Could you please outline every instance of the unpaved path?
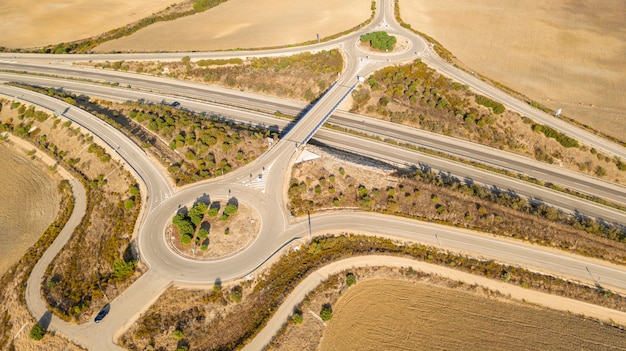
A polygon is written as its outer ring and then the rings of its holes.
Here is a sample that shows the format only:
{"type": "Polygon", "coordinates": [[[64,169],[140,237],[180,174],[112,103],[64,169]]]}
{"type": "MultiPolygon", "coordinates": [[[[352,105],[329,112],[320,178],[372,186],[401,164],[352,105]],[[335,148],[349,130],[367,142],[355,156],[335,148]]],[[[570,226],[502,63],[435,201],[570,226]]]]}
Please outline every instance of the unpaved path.
{"type": "Polygon", "coordinates": [[[568,311],[575,314],[579,314],[605,321],[626,325],[626,313],[575,300],[539,292],[459,271],[406,258],[373,255],[356,257],[334,262],[323,267],[306,277],[283,302],[274,315],[263,329],[243,350],[249,351],[262,349],[278,331],[293,312],[294,308],[303,300],[306,295],[329,276],[351,268],[367,266],[408,267],[430,274],[434,274],[454,280],[486,287],[491,290],[497,291],[516,300],[523,300],[530,303],[548,307],[555,310],[568,311]]]}

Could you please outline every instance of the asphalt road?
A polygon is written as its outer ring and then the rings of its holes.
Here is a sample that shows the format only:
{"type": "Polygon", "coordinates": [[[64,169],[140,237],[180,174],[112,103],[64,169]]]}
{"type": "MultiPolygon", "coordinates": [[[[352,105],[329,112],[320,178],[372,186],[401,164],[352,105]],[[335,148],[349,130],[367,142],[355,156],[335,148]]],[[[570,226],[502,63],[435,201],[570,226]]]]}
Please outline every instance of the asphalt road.
{"type": "MultiPolygon", "coordinates": [[[[357,76],[364,76],[383,66],[421,56],[425,61],[432,60],[434,67],[449,75],[457,74],[460,80],[483,94],[497,99],[522,111],[524,106],[492,87],[476,82],[430,56],[432,52],[422,39],[404,31],[394,22],[391,3],[380,0],[378,4],[379,11],[375,20],[366,30],[378,28],[405,36],[410,39],[409,48],[404,52],[393,55],[363,53],[357,46],[358,32],[324,45],[316,45],[315,50],[339,45],[347,56],[346,68],[333,88],[278,142],[267,152],[249,165],[217,179],[187,186],[174,192],[166,178],[139,147],[128,140],[122,134],[91,115],[52,98],[3,87],[1,91],[52,110],[58,110],[96,135],[133,170],[144,183],[148,199],[140,225],[139,244],[141,258],[151,268],[140,279],[111,303],[111,313],[98,325],[89,322],[75,327],[52,317],[51,328],[89,348],[99,350],[118,349],[111,341],[158,297],[171,282],[206,285],[218,279],[225,281],[245,277],[290,244],[318,233],[354,231],[399,237],[483,257],[516,264],[586,282],[595,281],[608,288],[626,291],[626,270],[607,263],[493,236],[393,217],[380,216],[369,213],[341,213],[312,217],[310,227],[307,221],[291,222],[283,197],[286,172],[305,143],[353,86],[357,76]],[[262,222],[260,232],[255,241],[242,251],[221,260],[199,261],[179,256],[170,249],[163,234],[163,228],[180,205],[188,204],[204,194],[213,197],[233,196],[256,209],[262,222]],[[250,175],[266,171],[265,187],[260,191],[250,186],[250,175]]],[[[369,154],[402,163],[408,161],[408,166],[419,164],[419,160],[426,157],[398,149],[389,149],[389,145],[371,143],[346,135],[322,131],[316,132],[327,144],[349,149],[361,154],[369,154]]],[[[575,210],[584,207],[584,213],[594,213],[621,222],[625,214],[559,194],[553,194],[540,187],[525,187],[506,177],[501,188],[515,187],[515,191],[533,197],[540,193],[543,200],[557,203],[565,208],[572,202],[575,210]]],[[[564,131],[575,134],[577,139],[606,152],[623,157],[623,148],[569,126],[564,131]]],[[[150,59],[180,59],[184,54],[121,55],[112,60],[150,59]]],[[[475,171],[467,176],[475,181],[490,184],[499,181],[496,175],[475,171]]],[[[35,62],[41,63],[66,58],[25,55],[8,59],[35,62]]],[[[443,160],[442,169],[469,172],[464,166],[443,160]]],[[[538,110],[527,111],[532,119],[543,118],[560,130],[556,119],[546,119],[538,110]]],[[[303,49],[288,49],[255,53],[258,55],[291,54],[303,49]]],[[[245,52],[206,54],[202,57],[246,56],[245,52]]],[[[95,70],[85,70],[76,77],[91,77],[95,70]]],[[[29,296],[29,305],[42,296],[29,296]]],[[[52,70],[58,72],[66,69],[50,65],[52,70]]],[[[17,67],[12,63],[3,63],[0,67],[17,67]]],[[[117,72],[115,79],[130,77],[117,72]]],[[[40,281],[41,277],[33,273],[31,280],[40,281]]],[[[7,59],[6,55],[0,55],[0,60],[7,59]]]]}

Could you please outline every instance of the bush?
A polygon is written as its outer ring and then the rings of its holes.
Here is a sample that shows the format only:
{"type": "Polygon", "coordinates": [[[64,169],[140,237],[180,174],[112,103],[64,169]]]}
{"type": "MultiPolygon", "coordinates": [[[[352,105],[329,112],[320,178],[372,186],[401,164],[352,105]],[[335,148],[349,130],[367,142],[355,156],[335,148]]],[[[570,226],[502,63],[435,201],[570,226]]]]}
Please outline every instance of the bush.
{"type": "Polygon", "coordinates": [[[29,335],[31,339],[36,340],[40,340],[45,336],[46,332],[45,328],[39,323],[36,323],[31,329],[29,335]]]}
{"type": "Polygon", "coordinates": [[[238,209],[236,205],[232,204],[227,204],[224,209],[224,215],[229,216],[236,214],[238,209]]]}
{"type": "Polygon", "coordinates": [[[299,312],[297,312],[292,315],[292,320],[294,324],[298,325],[302,323],[303,322],[303,318],[301,313],[299,312]]]}
{"type": "Polygon", "coordinates": [[[182,235],[181,239],[181,243],[185,245],[187,245],[191,243],[192,239],[193,238],[189,235],[185,235],[187,234],[183,235],[182,235]]]}
{"type": "Polygon", "coordinates": [[[201,239],[205,239],[207,238],[209,233],[206,229],[202,228],[198,230],[197,237],[201,239]]]}
{"type": "Polygon", "coordinates": [[[478,104],[485,106],[492,109],[492,111],[496,114],[501,114],[505,111],[505,107],[502,104],[484,96],[480,95],[476,95],[475,100],[478,104]]]}
{"type": "Polygon", "coordinates": [[[332,309],[331,305],[327,303],[323,305],[320,313],[320,317],[324,322],[329,321],[332,317],[332,309]]]}
{"type": "Polygon", "coordinates": [[[356,282],[356,276],[352,273],[348,273],[346,276],[346,283],[349,287],[355,284],[356,282]]]}
{"type": "Polygon", "coordinates": [[[128,277],[134,273],[135,266],[135,262],[131,260],[132,261],[127,261],[120,259],[118,259],[114,261],[113,268],[113,273],[116,278],[118,278],[123,279],[128,277]]]}
{"type": "Polygon", "coordinates": [[[184,338],[184,333],[180,330],[176,329],[173,333],[172,335],[175,340],[180,340],[184,338]]]}

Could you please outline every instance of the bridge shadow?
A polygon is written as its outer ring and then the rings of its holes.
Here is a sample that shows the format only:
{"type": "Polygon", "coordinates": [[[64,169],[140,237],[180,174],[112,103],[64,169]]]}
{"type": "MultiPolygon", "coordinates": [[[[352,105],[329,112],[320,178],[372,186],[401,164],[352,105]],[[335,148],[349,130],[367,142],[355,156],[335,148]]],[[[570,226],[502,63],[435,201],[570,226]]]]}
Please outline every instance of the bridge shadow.
{"type": "Polygon", "coordinates": [[[52,318],[52,312],[48,310],[39,318],[38,322],[43,328],[43,329],[47,331],[50,325],[52,318]]]}

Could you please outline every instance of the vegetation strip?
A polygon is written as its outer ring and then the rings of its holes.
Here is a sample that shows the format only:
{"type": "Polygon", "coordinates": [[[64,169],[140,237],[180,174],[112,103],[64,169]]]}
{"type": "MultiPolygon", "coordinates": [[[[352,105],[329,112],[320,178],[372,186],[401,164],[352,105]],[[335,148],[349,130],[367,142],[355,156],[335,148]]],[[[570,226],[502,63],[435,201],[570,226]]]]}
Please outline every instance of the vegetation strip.
{"type": "Polygon", "coordinates": [[[453,268],[524,287],[584,301],[626,312],[626,298],[613,292],[526,270],[522,268],[458,255],[431,247],[382,238],[348,234],[343,236],[326,236],[315,238],[312,242],[284,255],[261,276],[256,279],[250,293],[244,295],[240,303],[227,301],[229,292],[218,286],[211,292],[195,291],[185,302],[185,309],[168,312],[149,310],[137,321],[138,325],[127,332],[120,340],[122,345],[128,348],[142,349],[149,345],[155,348],[175,346],[174,340],[166,336],[173,330],[179,330],[180,340],[193,349],[233,350],[240,348],[260,331],[282,302],[305,277],[329,262],[349,257],[374,254],[393,255],[413,258],[420,261],[453,268]],[[213,314],[216,308],[223,304],[234,304],[230,313],[209,320],[206,316],[213,314]]]}

